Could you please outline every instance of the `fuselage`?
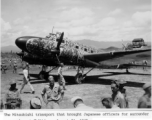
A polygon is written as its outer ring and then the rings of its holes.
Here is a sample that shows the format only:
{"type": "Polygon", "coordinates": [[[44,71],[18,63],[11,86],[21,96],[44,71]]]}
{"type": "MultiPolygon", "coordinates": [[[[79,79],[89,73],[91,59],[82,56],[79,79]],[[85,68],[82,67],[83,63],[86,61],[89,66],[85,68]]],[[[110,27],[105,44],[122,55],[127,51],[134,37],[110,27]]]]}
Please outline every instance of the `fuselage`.
{"type": "MultiPolygon", "coordinates": [[[[58,42],[57,39],[53,40],[55,39],[44,38],[32,36],[23,36],[25,37],[20,37],[16,39],[16,44],[23,52],[24,50],[24,54],[22,57],[23,60],[30,63],[31,64],[38,64],[54,66],[57,65],[58,61],[54,53],[50,52],[54,50],[55,50],[58,42]]],[[[61,44],[60,49],[60,53],[58,56],[60,60],[61,61],[65,64],[70,65],[78,65],[83,66],[89,63],[84,59],[83,55],[89,53],[96,53],[97,51],[97,50],[91,47],[85,46],[81,44],[76,43],[66,40],[64,40],[61,44]]]]}

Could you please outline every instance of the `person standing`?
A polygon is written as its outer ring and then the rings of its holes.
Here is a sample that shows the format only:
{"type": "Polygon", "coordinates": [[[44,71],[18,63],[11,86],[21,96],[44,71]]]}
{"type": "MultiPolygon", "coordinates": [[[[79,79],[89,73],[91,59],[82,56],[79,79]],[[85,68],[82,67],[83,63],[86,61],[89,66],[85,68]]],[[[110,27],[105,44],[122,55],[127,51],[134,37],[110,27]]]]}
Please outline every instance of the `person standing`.
{"type": "Polygon", "coordinates": [[[129,102],[126,89],[124,88],[124,84],[127,82],[123,80],[119,80],[115,82],[117,83],[116,84],[120,85],[119,86],[119,90],[124,97],[126,102],[126,108],[129,108],[129,102]]]}
{"type": "Polygon", "coordinates": [[[20,109],[21,107],[22,102],[19,91],[16,87],[16,81],[12,81],[10,84],[10,88],[6,94],[5,100],[6,98],[5,103],[5,108],[8,109],[20,109]]]}
{"type": "Polygon", "coordinates": [[[11,59],[9,60],[10,66],[12,69],[12,60],[11,59]]]}
{"type": "Polygon", "coordinates": [[[148,64],[147,60],[143,60],[142,65],[143,63],[143,70],[146,70],[146,67],[148,64]]]}
{"type": "Polygon", "coordinates": [[[13,73],[17,73],[17,67],[16,60],[13,65],[13,73]]]}
{"type": "Polygon", "coordinates": [[[62,101],[64,95],[64,91],[63,90],[59,84],[55,84],[55,82],[53,76],[50,76],[48,77],[49,85],[46,85],[42,91],[41,96],[42,94],[43,101],[45,102],[47,109],[57,109],[61,108],[59,106],[60,101],[62,101]]]}
{"type": "Polygon", "coordinates": [[[2,61],[1,69],[3,74],[6,74],[7,67],[5,63],[3,62],[2,61]]]}
{"type": "Polygon", "coordinates": [[[151,108],[151,84],[149,83],[145,83],[143,86],[143,90],[145,91],[144,95],[139,99],[138,104],[138,108],[151,108]]]}
{"type": "Polygon", "coordinates": [[[114,81],[111,85],[112,95],[112,99],[115,105],[116,105],[120,108],[126,108],[126,102],[123,94],[121,93],[119,89],[119,85],[115,82],[114,81]]]}
{"type": "Polygon", "coordinates": [[[28,84],[29,85],[31,90],[32,90],[32,94],[36,93],[35,92],[34,89],[29,80],[29,67],[27,63],[23,68],[23,82],[22,86],[20,90],[20,93],[22,93],[22,91],[26,84],[28,84]]]}
{"type": "Polygon", "coordinates": [[[3,109],[4,108],[3,99],[1,97],[0,102],[0,109],[3,109]]]}
{"type": "Polygon", "coordinates": [[[60,86],[62,86],[64,90],[66,90],[65,85],[65,80],[62,74],[62,69],[64,65],[65,64],[61,63],[59,68],[58,69],[58,76],[59,80],[58,81],[60,86]]]}

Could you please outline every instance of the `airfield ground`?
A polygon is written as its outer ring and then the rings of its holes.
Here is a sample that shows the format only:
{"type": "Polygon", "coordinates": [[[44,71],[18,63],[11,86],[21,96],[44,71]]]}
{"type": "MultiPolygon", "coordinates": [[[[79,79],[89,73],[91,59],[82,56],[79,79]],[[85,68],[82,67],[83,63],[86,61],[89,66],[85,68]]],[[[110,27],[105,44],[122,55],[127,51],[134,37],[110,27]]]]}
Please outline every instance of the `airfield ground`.
{"type": "MultiPolygon", "coordinates": [[[[115,80],[122,79],[126,81],[125,87],[127,91],[127,93],[129,100],[129,107],[132,108],[137,108],[137,104],[139,97],[143,95],[144,91],[141,88],[143,84],[147,82],[151,82],[151,69],[148,68],[146,72],[141,69],[133,68],[135,69],[130,69],[131,74],[127,74],[126,75],[125,70],[115,70],[111,69],[107,70],[107,69],[102,70],[96,69],[90,72],[84,83],[79,85],[67,83],[65,94],[63,100],[60,104],[61,109],[66,109],[73,108],[71,101],[70,101],[72,97],[77,96],[81,96],[84,100],[85,104],[86,104],[95,108],[104,108],[101,104],[101,98],[105,97],[106,96],[110,96],[111,94],[110,84],[112,80],[115,80]]],[[[30,69],[31,79],[31,83],[33,86],[36,92],[34,95],[30,93],[30,89],[29,86],[26,86],[23,91],[23,95],[22,93],[21,95],[23,102],[22,109],[29,109],[29,102],[31,98],[37,95],[40,96],[41,92],[43,88],[47,82],[43,80],[37,79],[37,75],[41,69],[37,67],[36,68],[32,68],[30,69]]],[[[9,82],[13,80],[17,80],[17,88],[21,88],[22,81],[23,77],[21,74],[23,69],[19,69],[17,74],[12,74],[12,70],[8,70],[6,74],[2,74],[1,77],[1,88],[2,98],[4,98],[6,92],[9,88],[9,82]]],[[[71,81],[75,78],[71,76],[73,76],[76,74],[76,70],[64,70],[63,74],[67,80],[71,81]]],[[[52,71],[52,75],[56,75],[56,71],[52,71]]],[[[45,110],[45,105],[43,102],[43,107],[45,110]]]]}

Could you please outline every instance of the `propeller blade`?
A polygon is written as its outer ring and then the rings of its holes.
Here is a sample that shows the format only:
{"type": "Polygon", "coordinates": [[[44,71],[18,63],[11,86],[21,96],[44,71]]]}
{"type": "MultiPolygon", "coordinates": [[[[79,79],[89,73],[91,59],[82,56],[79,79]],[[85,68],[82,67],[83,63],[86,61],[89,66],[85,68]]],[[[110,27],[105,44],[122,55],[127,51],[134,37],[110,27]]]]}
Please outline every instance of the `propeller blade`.
{"type": "Polygon", "coordinates": [[[64,32],[62,32],[62,33],[59,39],[58,38],[58,43],[56,48],[58,51],[63,40],[64,32]]]}
{"type": "Polygon", "coordinates": [[[61,37],[56,40],[58,41],[56,49],[51,50],[51,53],[55,54],[59,54],[60,52],[60,46],[63,40],[64,32],[62,32],[60,36],[61,37]]]}

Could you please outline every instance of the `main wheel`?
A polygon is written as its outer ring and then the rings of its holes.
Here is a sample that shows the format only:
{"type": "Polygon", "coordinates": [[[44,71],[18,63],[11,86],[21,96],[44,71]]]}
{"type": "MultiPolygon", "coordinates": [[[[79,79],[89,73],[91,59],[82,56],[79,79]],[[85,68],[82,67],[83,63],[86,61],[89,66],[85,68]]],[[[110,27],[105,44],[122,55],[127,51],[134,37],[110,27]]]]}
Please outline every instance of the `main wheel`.
{"type": "Polygon", "coordinates": [[[77,73],[75,77],[75,83],[77,84],[81,84],[82,82],[85,78],[83,77],[82,73],[77,73]]]}

